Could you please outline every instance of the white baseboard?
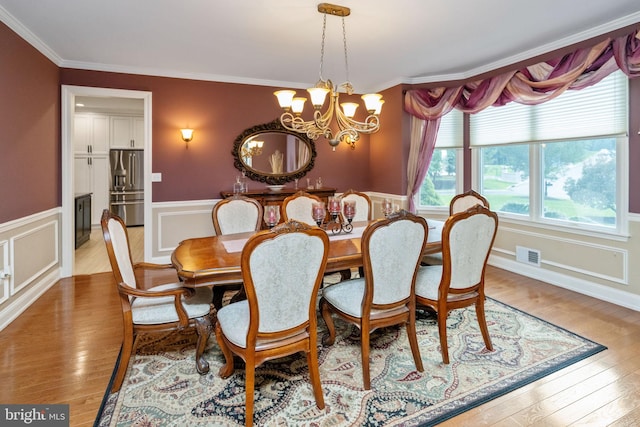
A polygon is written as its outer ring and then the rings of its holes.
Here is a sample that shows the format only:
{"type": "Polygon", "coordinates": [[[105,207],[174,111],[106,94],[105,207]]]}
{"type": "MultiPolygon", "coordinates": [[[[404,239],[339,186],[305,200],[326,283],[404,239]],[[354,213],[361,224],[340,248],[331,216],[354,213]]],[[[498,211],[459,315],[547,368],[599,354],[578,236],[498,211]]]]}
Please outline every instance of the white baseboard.
{"type": "Polygon", "coordinates": [[[582,294],[637,311],[640,311],[640,295],[634,294],[603,285],[565,275],[541,268],[528,265],[501,257],[491,256],[488,263],[493,266],[518,274],[582,294]]]}
{"type": "Polygon", "coordinates": [[[35,281],[32,284],[29,288],[21,292],[20,295],[12,299],[7,306],[0,310],[0,331],[4,329],[7,326],[21,314],[42,295],[50,288],[60,280],[61,276],[61,269],[57,269],[35,281]]]}

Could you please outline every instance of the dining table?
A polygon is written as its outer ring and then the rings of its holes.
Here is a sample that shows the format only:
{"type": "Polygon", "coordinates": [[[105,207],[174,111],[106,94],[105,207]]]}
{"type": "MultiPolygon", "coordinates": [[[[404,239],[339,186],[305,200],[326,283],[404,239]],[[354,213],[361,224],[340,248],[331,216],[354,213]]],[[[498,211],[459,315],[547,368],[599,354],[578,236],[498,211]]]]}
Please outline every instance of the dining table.
{"type": "MultiPolygon", "coordinates": [[[[192,238],[180,242],[171,255],[171,261],[184,285],[193,287],[208,286],[225,285],[242,282],[241,261],[242,248],[247,241],[255,232],[242,233],[192,238]]],[[[353,230],[349,233],[334,234],[328,230],[330,244],[328,257],[325,273],[338,272],[353,268],[360,268],[363,264],[363,257],[361,249],[361,239],[363,231],[372,221],[352,222],[353,230]]],[[[444,222],[428,219],[428,239],[423,255],[440,252],[442,248],[441,241],[441,233],[444,222]]],[[[300,253],[300,262],[304,262],[304,254],[300,253]]]]}

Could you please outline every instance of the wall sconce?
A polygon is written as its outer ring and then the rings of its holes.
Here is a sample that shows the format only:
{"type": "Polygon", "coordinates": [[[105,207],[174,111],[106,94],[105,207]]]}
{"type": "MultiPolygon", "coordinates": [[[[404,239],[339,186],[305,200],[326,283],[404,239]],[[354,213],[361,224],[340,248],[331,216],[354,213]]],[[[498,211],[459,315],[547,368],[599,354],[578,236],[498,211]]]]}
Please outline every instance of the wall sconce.
{"type": "Polygon", "coordinates": [[[184,129],[180,129],[181,135],[184,142],[187,143],[187,149],[188,147],[188,142],[192,140],[193,138],[193,134],[194,130],[193,129],[185,128],[184,129]]]}

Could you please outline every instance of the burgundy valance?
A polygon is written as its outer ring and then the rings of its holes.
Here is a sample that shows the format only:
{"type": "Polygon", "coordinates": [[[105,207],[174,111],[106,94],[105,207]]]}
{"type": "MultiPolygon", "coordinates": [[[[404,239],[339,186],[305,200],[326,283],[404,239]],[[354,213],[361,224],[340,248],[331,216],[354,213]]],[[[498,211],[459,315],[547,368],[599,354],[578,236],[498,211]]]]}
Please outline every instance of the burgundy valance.
{"type": "Polygon", "coordinates": [[[568,89],[580,89],[595,84],[615,70],[620,69],[631,78],[640,77],[640,34],[637,29],[630,34],[602,41],[591,47],[580,49],[555,59],[528,66],[518,70],[506,72],[491,78],[469,82],[457,87],[442,87],[430,89],[412,89],[407,91],[405,97],[405,110],[410,114],[423,120],[428,120],[438,118],[455,108],[467,113],[476,113],[490,106],[500,106],[513,101],[529,105],[537,104],[553,99],[568,89]]]}

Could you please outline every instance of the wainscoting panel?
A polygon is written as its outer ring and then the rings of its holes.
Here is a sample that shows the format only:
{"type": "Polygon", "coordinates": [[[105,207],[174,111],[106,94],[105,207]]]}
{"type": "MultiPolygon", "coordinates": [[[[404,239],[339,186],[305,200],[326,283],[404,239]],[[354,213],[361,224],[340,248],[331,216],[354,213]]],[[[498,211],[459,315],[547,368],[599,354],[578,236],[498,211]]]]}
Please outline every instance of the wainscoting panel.
{"type": "Polygon", "coordinates": [[[153,243],[152,253],[154,262],[169,262],[171,253],[181,241],[189,238],[209,236],[215,234],[211,218],[211,212],[216,201],[202,201],[153,203],[152,212],[154,219],[154,226],[152,239],[153,243]]]}
{"type": "Polygon", "coordinates": [[[498,233],[493,251],[496,255],[503,254],[515,260],[516,246],[523,246],[540,252],[540,263],[542,267],[550,267],[566,273],[572,272],[581,275],[601,279],[623,285],[629,285],[628,272],[628,250],[610,245],[602,244],[587,240],[579,240],[558,235],[553,235],[523,230],[500,224],[498,233]]]}
{"type": "Polygon", "coordinates": [[[60,207],[11,221],[0,225],[0,330],[10,323],[24,311],[60,278],[60,250],[61,246],[60,237],[60,230],[61,218],[60,207]]]}
{"type": "Polygon", "coordinates": [[[59,252],[58,239],[59,233],[57,221],[51,221],[16,236],[11,239],[11,245],[14,256],[14,280],[12,281],[11,294],[12,296],[45,272],[59,263],[59,252]]]}

